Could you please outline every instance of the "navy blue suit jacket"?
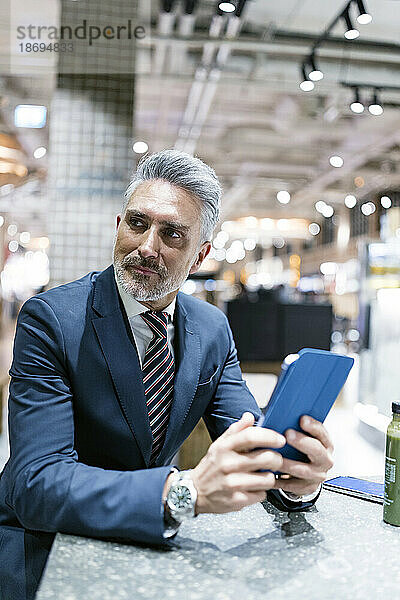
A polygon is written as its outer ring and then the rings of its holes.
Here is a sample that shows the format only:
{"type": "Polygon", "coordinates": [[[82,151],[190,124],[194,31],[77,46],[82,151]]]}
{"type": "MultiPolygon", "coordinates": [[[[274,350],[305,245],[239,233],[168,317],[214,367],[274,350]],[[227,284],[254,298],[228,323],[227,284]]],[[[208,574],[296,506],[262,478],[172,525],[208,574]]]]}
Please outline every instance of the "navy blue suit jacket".
{"type": "Polygon", "coordinates": [[[32,597],[56,532],[148,543],[164,543],[163,530],[162,490],[170,469],[167,465],[198,422],[203,416],[212,438],[216,438],[246,410],[258,416],[260,412],[242,377],[231,332],[226,317],[219,309],[180,292],[177,297],[175,317],[175,347],[176,369],[173,404],[165,442],[155,468],[148,469],[152,438],[146,407],[140,364],[128,321],[116,288],[113,270],[111,266],[103,272],[92,272],[81,279],[42,293],[28,300],[21,309],[18,319],[11,375],[9,410],[11,456],[0,478],[0,598],[18,600],[32,597]]]}

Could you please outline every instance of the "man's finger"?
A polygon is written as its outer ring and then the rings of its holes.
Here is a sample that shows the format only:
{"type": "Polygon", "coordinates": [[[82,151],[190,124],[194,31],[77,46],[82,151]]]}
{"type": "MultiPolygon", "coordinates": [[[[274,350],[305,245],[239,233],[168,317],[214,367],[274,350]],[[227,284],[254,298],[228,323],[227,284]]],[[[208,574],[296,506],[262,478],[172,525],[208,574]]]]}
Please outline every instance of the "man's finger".
{"type": "Polygon", "coordinates": [[[276,471],[281,469],[282,461],[282,455],[272,450],[255,450],[255,451],[243,453],[234,452],[229,452],[222,461],[221,467],[224,473],[243,472],[253,472],[261,470],[265,470],[276,471]]]}
{"type": "Polygon", "coordinates": [[[225,481],[226,489],[231,490],[233,492],[237,491],[250,492],[255,492],[274,488],[275,484],[275,478],[274,474],[270,472],[264,473],[231,473],[225,477],[225,481]]]}
{"type": "Polygon", "coordinates": [[[275,485],[275,489],[280,489],[285,492],[290,492],[298,495],[299,496],[311,494],[315,492],[318,488],[320,482],[300,479],[292,478],[286,481],[276,480],[275,485]]]}
{"type": "Polygon", "coordinates": [[[225,443],[228,449],[240,452],[250,451],[254,449],[282,448],[286,442],[285,437],[272,430],[261,427],[248,427],[229,436],[225,443]]]}
{"type": "Polygon", "coordinates": [[[328,469],[332,467],[333,463],[331,452],[321,443],[319,439],[313,438],[297,431],[289,428],[285,433],[288,444],[307,455],[311,462],[315,465],[328,469]]]}
{"type": "Polygon", "coordinates": [[[328,433],[326,429],[322,423],[307,415],[303,415],[300,420],[300,425],[302,429],[308,433],[313,437],[319,440],[323,445],[326,448],[331,452],[333,452],[333,444],[328,433]]]}
{"type": "Polygon", "coordinates": [[[219,437],[227,437],[242,430],[253,426],[255,419],[253,414],[249,412],[245,412],[239,420],[231,424],[230,427],[219,437]]]}
{"type": "Polygon", "coordinates": [[[295,478],[313,481],[324,481],[326,477],[326,473],[324,469],[319,466],[316,466],[312,463],[306,463],[284,458],[282,462],[282,465],[279,470],[283,473],[290,475],[290,478],[280,478],[279,481],[283,484],[295,478]]]}

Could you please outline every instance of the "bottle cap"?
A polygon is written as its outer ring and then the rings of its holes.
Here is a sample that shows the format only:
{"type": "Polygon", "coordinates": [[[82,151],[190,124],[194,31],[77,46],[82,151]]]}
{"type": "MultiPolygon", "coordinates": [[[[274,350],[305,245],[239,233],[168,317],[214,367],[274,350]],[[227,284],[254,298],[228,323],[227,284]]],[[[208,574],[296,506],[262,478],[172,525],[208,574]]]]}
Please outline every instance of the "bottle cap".
{"type": "Polygon", "coordinates": [[[392,402],[392,412],[398,414],[400,414],[400,402],[392,402]]]}

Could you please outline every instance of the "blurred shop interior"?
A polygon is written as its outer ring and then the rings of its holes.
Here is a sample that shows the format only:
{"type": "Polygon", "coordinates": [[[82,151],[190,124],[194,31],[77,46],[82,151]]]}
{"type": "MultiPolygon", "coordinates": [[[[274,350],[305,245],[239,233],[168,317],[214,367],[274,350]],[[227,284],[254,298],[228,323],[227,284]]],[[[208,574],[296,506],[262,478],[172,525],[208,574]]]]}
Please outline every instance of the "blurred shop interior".
{"type": "MultiPolygon", "coordinates": [[[[218,305],[229,317],[245,379],[261,405],[266,403],[284,357],[307,346],[353,355],[357,363],[327,423],[335,443],[338,473],[358,475],[382,473],[384,437],[392,401],[399,400],[400,376],[400,118],[399,46],[400,2],[393,0],[362,0],[319,2],[312,0],[235,0],[231,2],[204,0],[125,1],[62,0],[48,4],[58,24],[80,23],[98,13],[103,18],[140,16],[146,23],[147,35],[117,54],[105,39],[91,46],[81,44],[75,54],[59,53],[50,66],[39,51],[31,53],[32,69],[25,73],[16,60],[14,72],[7,72],[4,45],[1,53],[0,100],[1,374],[3,409],[2,459],[6,458],[6,385],[15,321],[21,303],[33,294],[110,265],[115,221],[130,174],[143,154],[174,147],[196,155],[215,168],[224,189],[221,220],[215,233],[212,251],[198,274],[185,282],[182,291],[218,305]],[[98,70],[80,68],[95,55],[98,70]]],[[[203,431],[194,432],[191,449],[182,452],[182,463],[196,462],[193,446],[201,453],[203,431]]],[[[25,2],[26,22],[33,18],[34,3],[25,2]]]]}

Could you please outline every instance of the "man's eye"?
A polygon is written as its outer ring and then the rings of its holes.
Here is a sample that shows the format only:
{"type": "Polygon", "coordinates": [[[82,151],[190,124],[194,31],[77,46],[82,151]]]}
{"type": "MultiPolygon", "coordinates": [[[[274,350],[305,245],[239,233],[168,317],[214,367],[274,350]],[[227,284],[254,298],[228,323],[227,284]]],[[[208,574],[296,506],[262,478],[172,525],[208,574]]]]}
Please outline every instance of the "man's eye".
{"type": "Polygon", "coordinates": [[[135,218],[131,218],[129,221],[130,225],[134,227],[143,227],[144,225],[145,224],[141,221],[135,218]]]}
{"type": "Polygon", "coordinates": [[[167,229],[166,232],[167,236],[176,239],[178,239],[182,236],[178,232],[172,229],[167,229]]]}

